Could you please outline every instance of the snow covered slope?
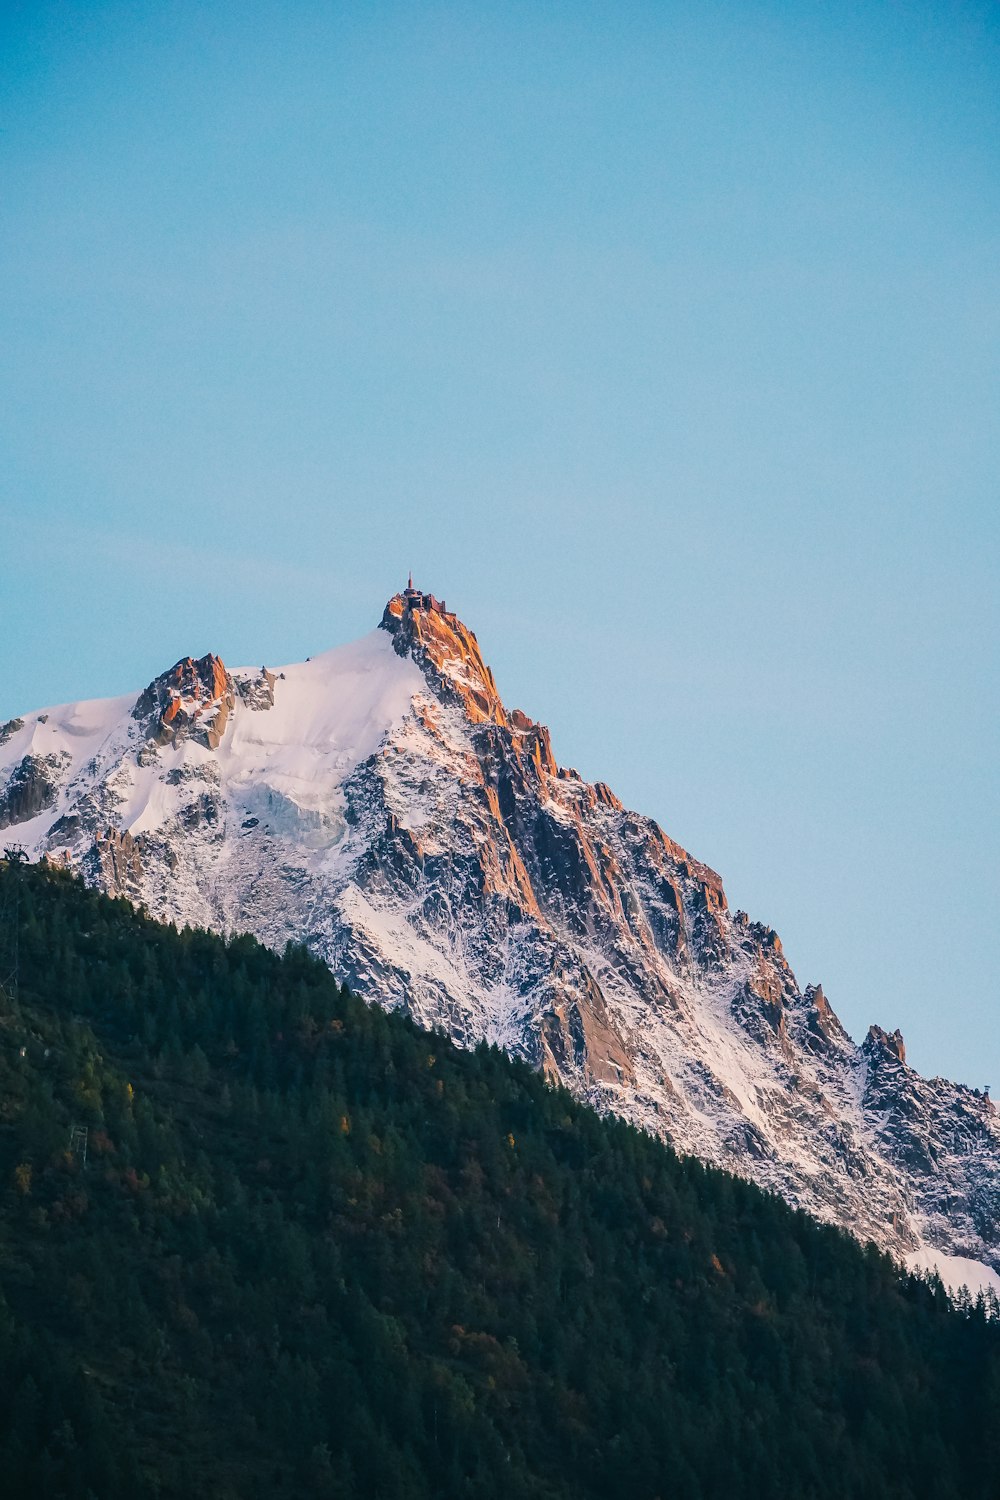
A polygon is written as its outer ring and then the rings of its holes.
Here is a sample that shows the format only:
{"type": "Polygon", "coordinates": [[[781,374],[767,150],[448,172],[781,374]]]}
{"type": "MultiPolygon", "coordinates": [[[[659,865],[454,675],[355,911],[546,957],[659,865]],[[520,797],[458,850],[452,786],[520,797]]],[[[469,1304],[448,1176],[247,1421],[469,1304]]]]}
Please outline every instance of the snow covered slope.
{"type": "Polygon", "coordinates": [[[388,603],[380,628],[356,643],[283,669],[228,671],[217,657],[185,658],[136,697],[62,706],[0,726],[0,824],[35,856],[66,859],[105,889],[129,894],[166,919],[254,933],[272,946],[302,939],[369,1000],[408,1011],[470,1046],[485,1037],[532,1061],[602,1108],[613,1109],[700,1156],[750,1177],[809,1211],[922,1264],[947,1256],[1000,1270],[1000,1120],[991,1101],[975,1090],[919,1075],[907,1066],[901,1037],[873,1026],[860,1047],[847,1036],[819,988],[800,990],[773,931],[728,907],[720,878],[670,840],[653,821],[625,809],[610,790],[556,764],[545,728],[504,706],[472,633],[431,596],[409,591],[388,603]]]}

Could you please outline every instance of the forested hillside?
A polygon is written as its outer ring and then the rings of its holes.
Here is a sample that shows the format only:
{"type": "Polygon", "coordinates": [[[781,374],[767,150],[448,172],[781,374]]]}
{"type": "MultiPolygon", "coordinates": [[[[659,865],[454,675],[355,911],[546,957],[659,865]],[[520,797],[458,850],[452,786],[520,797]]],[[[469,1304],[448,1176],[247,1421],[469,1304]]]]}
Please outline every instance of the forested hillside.
{"type": "Polygon", "coordinates": [[[52,870],[0,865],[0,979],[17,968],[0,1001],[0,1472],[5,1496],[328,1497],[421,1500],[482,1497],[866,1500],[997,1496],[1000,1491],[1000,1328],[981,1305],[954,1310],[941,1290],[902,1276],[890,1261],[742,1182],[679,1157],[628,1125],[599,1117],[493,1049],[467,1053],[353,997],[301,949],[279,958],[251,941],[166,928],[52,870]]]}

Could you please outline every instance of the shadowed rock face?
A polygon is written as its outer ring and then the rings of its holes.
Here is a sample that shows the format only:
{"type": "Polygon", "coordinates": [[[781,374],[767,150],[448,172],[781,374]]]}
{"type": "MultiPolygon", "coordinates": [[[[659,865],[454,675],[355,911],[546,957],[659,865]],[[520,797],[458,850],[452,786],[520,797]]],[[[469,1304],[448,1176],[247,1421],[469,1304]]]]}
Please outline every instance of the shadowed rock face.
{"type": "MultiPolygon", "coordinates": [[[[151,684],[87,762],[65,778],[34,852],[58,846],[96,883],[139,899],[154,913],[223,930],[248,929],[273,946],[303,940],[370,1001],[404,1009],[469,1046],[486,1038],[527,1059],[603,1109],[613,1109],[697,1155],[752,1177],[791,1201],[900,1253],[924,1243],[1000,1266],[1000,1122],[990,1101],[972,1089],[921,1077],[906,1065],[902,1036],[873,1026],[861,1048],[850,1040],[818,985],[800,989],[773,929],[729,909],[721,879],[608,790],[557,764],[546,728],[505,707],[473,633],[431,596],[409,591],[388,601],[379,632],[366,639],[364,672],[350,679],[353,694],[372,680],[406,683],[397,706],[375,725],[374,751],[345,761],[316,726],[322,702],[304,690],[302,672],[229,674],[217,657],[186,658],[151,684]]],[[[14,756],[33,729],[28,723],[9,744],[14,756]]]]}
{"type": "Polygon", "coordinates": [[[59,785],[60,759],[56,756],[39,756],[30,754],[25,756],[15,768],[0,791],[0,829],[31,820],[44,811],[55,806],[59,785]]]}
{"type": "Polygon", "coordinates": [[[890,1054],[899,1064],[906,1064],[906,1052],[902,1034],[898,1029],[890,1035],[875,1024],[869,1028],[865,1044],[865,1050],[870,1059],[877,1059],[883,1054],[890,1054]]]}

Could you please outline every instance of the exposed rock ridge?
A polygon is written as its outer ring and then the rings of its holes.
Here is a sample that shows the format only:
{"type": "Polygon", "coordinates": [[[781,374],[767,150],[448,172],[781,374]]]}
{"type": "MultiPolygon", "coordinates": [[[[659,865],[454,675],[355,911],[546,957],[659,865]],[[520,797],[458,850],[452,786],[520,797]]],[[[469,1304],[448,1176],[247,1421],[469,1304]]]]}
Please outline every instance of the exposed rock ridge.
{"type": "Polygon", "coordinates": [[[460,704],[471,724],[490,721],[507,726],[508,715],[501,701],[492,673],[483,660],[475,635],[469,630],[432,595],[423,595],[412,589],[389,599],[380,625],[393,636],[394,647],[398,654],[411,656],[423,670],[433,688],[450,701],[460,704]]]}

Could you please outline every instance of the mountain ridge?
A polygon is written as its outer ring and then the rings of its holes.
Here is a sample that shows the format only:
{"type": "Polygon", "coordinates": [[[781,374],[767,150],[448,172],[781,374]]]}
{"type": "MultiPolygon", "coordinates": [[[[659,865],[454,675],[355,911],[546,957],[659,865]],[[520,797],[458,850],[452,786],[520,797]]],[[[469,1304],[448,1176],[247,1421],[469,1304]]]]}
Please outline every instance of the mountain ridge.
{"type": "Polygon", "coordinates": [[[405,1010],[464,1044],[495,1041],[599,1105],[669,1138],[677,1147],[738,1172],[901,1256],[940,1252],[1000,1270],[1000,1120],[986,1095],[909,1069],[901,1037],[873,1025],[861,1046],[853,1044],[818,986],[799,987],[774,930],[729,907],[721,877],[674,842],[653,820],[627,810],[611,790],[557,764],[547,729],[517,709],[507,711],[473,633],[433,595],[409,588],[388,601],[378,629],[359,641],[285,668],[227,670],[218,657],[184,658],[135,697],[62,707],[22,718],[0,744],[0,822],[16,828],[33,855],[65,859],[101,888],[130,895],[158,916],[226,931],[247,930],[275,947],[301,938],[368,1000],[405,1010]]]}

